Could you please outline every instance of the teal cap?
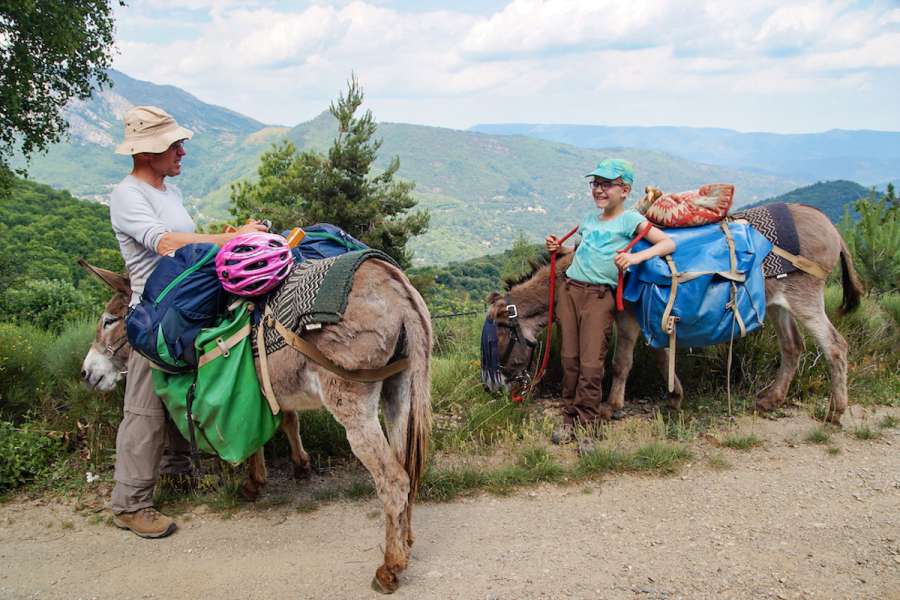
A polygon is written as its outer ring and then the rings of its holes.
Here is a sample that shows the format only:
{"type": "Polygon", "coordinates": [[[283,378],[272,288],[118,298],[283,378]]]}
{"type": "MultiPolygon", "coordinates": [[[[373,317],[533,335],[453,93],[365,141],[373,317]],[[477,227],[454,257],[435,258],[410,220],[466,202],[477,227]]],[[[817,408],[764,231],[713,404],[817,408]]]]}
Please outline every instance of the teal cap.
{"type": "Polygon", "coordinates": [[[586,177],[599,177],[604,179],[613,180],[620,178],[629,185],[633,184],[634,178],[634,168],[632,163],[624,159],[614,158],[610,159],[606,159],[598,163],[594,171],[586,175],[586,177]]]}

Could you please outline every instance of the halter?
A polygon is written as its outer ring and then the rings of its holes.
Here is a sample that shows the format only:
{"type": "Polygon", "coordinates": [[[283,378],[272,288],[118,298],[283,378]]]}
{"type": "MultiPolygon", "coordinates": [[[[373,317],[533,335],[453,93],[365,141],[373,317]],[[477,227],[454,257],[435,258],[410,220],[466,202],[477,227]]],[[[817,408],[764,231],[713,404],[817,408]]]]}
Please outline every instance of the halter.
{"type": "MultiPolygon", "coordinates": [[[[112,361],[118,354],[128,343],[127,332],[114,341],[104,345],[103,355],[104,355],[112,361]]],[[[109,318],[107,324],[115,323],[124,319],[124,316],[109,318]]],[[[127,369],[121,372],[123,373],[127,373],[127,369]]]]}
{"type": "Polygon", "coordinates": [[[504,299],[507,303],[506,308],[507,322],[497,322],[496,326],[510,330],[510,340],[500,360],[500,364],[504,365],[510,356],[516,344],[520,343],[524,344],[530,348],[528,365],[509,382],[514,383],[520,383],[527,385],[530,378],[529,374],[532,368],[538,343],[527,338],[521,328],[518,318],[519,317],[517,306],[509,303],[509,294],[504,299]]]}

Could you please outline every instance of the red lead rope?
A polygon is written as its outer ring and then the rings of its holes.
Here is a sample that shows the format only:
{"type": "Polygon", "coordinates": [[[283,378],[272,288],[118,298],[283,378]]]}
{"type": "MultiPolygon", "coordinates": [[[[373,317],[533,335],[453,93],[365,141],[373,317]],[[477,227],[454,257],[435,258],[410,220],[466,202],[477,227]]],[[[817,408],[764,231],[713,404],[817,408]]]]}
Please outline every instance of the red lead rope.
{"type": "MultiPolygon", "coordinates": [[[[653,226],[648,220],[635,237],[624,248],[617,251],[617,253],[624,253],[630,251],[638,241],[644,238],[653,226]]],[[[616,309],[620,312],[624,310],[623,294],[624,278],[624,271],[619,269],[618,274],[618,278],[616,294],[616,309]]]]}
{"type": "MultiPolygon", "coordinates": [[[[543,376],[549,361],[550,351],[550,345],[552,338],[556,280],[556,264],[558,250],[551,253],[550,266],[549,300],[547,333],[544,354],[540,364],[525,393],[532,392],[543,376]]],[[[653,225],[648,221],[641,229],[636,236],[627,246],[617,252],[621,253],[630,251],[636,243],[645,237],[653,225]]],[[[619,269],[616,297],[616,304],[618,312],[624,310],[624,305],[622,295],[622,290],[624,278],[624,272],[619,269]]],[[[557,241],[560,247],[569,238],[577,232],[577,226],[557,241]]],[[[520,402],[525,399],[522,395],[514,394],[512,399],[516,402],[520,402]]]]}

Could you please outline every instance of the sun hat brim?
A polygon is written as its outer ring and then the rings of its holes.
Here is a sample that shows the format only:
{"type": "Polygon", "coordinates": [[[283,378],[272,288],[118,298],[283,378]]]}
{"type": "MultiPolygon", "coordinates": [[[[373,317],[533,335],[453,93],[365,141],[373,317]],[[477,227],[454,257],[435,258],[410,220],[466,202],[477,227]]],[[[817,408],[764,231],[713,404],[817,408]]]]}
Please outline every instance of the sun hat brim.
{"type": "Polygon", "coordinates": [[[192,139],[193,132],[173,122],[165,127],[145,132],[136,133],[130,136],[122,143],[117,146],[115,152],[122,155],[132,155],[144,152],[153,153],[165,152],[175,141],[192,139]]]}

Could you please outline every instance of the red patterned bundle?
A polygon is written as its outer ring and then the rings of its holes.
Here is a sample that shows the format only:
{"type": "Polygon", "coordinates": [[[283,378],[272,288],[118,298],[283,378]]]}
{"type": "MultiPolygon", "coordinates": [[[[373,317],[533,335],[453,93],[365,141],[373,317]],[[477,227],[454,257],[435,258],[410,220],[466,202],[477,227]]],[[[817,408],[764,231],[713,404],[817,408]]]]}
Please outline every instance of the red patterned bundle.
{"type": "Polygon", "coordinates": [[[636,204],[635,209],[646,216],[648,220],[661,227],[688,227],[718,222],[726,216],[733,202],[734,186],[730,184],[707,184],[698,189],[679,193],[663,194],[661,190],[651,187],[646,188],[646,195],[636,204]]]}

